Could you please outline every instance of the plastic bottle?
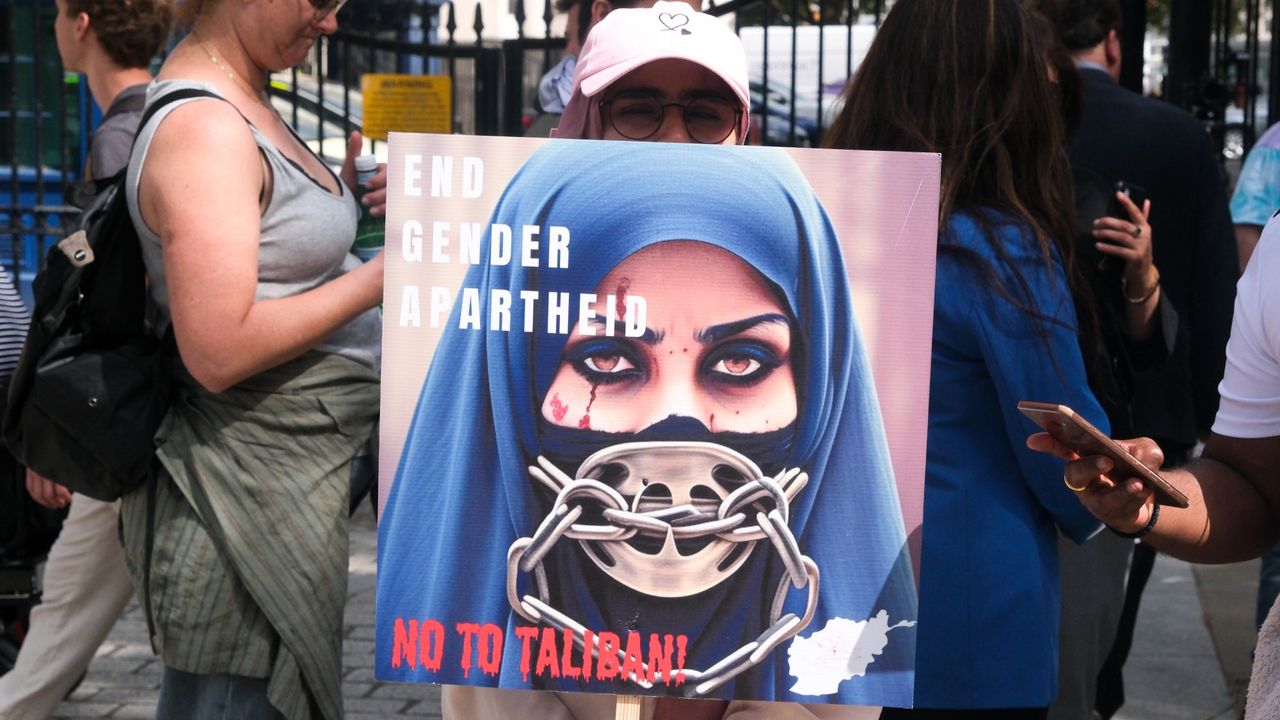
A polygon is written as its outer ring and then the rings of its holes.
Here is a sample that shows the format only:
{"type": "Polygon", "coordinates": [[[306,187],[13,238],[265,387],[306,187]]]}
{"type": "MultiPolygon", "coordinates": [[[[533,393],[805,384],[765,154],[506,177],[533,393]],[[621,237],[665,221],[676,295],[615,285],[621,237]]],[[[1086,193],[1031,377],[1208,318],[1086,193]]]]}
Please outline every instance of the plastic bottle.
{"type": "Polygon", "coordinates": [[[383,249],[385,232],[384,218],[372,216],[368,208],[360,203],[366,191],[365,184],[377,173],[378,165],[373,155],[361,155],[355,159],[355,168],[357,172],[357,187],[356,198],[360,213],[357,228],[355,241],[352,247],[352,252],[365,262],[373,258],[383,249]]]}

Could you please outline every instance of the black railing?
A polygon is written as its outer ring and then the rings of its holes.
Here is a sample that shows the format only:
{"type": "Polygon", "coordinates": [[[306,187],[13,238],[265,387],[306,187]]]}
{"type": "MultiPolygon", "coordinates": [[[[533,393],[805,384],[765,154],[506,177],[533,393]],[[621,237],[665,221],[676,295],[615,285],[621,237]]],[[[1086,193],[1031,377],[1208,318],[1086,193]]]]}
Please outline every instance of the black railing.
{"type": "MultiPolygon", "coordinates": [[[[512,16],[491,24],[479,3],[471,0],[438,4],[424,0],[374,0],[348,4],[339,17],[340,31],[319,41],[307,64],[272,77],[269,92],[282,117],[329,162],[340,163],[349,133],[362,125],[363,110],[362,77],[367,73],[424,73],[447,76],[450,88],[452,132],[482,135],[521,135],[533,118],[538,79],[557,59],[565,41],[554,30],[553,0],[541,0],[539,13],[529,14],[522,0],[515,1],[512,16]],[[514,38],[506,23],[514,20],[514,38]]],[[[64,85],[52,34],[55,6],[52,0],[4,0],[0,8],[0,94],[8,105],[0,114],[0,182],[7,183],[7,200],[0,212],[0,262],[29,282],[49,243],[57,239],[73,210],[62,201],[68,187],[78,178],[87,146],[86,126],[93,111],[87,92],[73,76],[64,85]]],[[[794,65],[803,41],[798,28],[813,21],[800,15],[810,7],[795,0],[711,0],[708,13],[732,17],[738,31],[759,33],[762,55],[752,88],[755,141],[783,145],[815,145],[836,96],[822,81],[828,62],[828,32],[818,32],[818,68],[812,84],[804,88],[794,65]],[[771,43],[789,45],[791,71],[770,79],[771,43]],[[781,21],[788,23],[786,42],[774,40],[778,30],[744,29],[781,21]]],[[[846,45],[852,47],[858,11],[874,5],[878,21],[884,0],[833,0],[822,5],[817,21],[841,26],[846,45]]],[[[853,69],[853,53],[845,54],[845,76],[853,69]]]]}
{"type": "Polygon", "coordinates": [[[75,76],[64,78],[52,31],[56,8],[52,0],[6,0],[0,7],[0,90],[4,105],[0,109],[0,205],[0,264],[21,281],[29,282],[47,244],[62,235],[66,219],[76,211],[63,203],[68,187],[79,177],[85,146],[83,129],[90,114],[87,91],[75,76]]]}
{"type": "MultiPolygon", "coordinates": [[[[450,130],[459,134],[522,135],[533,116],[538,80],[557,60],[565,41],[556,33],[552,0],[525,1],[515,0],[512,14],[493,19],[476,0],[362,0],[341,10],[338,33],[321,40],[304,66],[273,76],[269,93],[282,116],[331,163],[341,162],[349,132],[361,127],[363,115],[362,79],[366,73],[431,74],[448,78],[451,102],[450,130]]],[[[29,280],[49,242],[58,237],[71,210],[62,202],[67,188],[79,175],[92,113],[87,91],[74,77],[64,80],[53,41],[54,0],[0,0],[0,161],[0,262],[29,280]]],[[[892,2],[881,0],[707,0],[706,12],[731,22],[742,37],[750,58],[753,142],[780,145],[816,145],[838,108],[840,92],[892,2]]],[[[1232,99],[1244,98],[1243,119],[1220,117],[1214,133],[1221,143],[1251,143],[1269,108],[1257,89],[1280,71],[1280,63],[1258,39],[1263,19],[1279,0],[1244,0],[1244,45],[1239,47],[1241,34],[1230,26],[1231,0],[1208,0],[1215,8],[1215,21],[1204,26],[1214,49],[1206,73],[1231,89],[1232,99]]],[[[1280,23],[1280,13],[1271,12],[1272,24],[1280,23]]],[[[1197,3],[1201,0],[1172,0],[1173,4],[1197,3]]]]}
{"type": "MultiPolygon", "coordinates": [[[[272,93],[290,121],[308,139],[332,141],[358,127],[363,112],[359,84],[364,73],[388,73],[426,70],[449,78],[453,101],[453,131],[486,135],[521,135],[533,117],[538,78],[556,62],[565,40],[553,33],[553,2],[542,0],[540,15],[530,16],[523,2],[514,3],[514,38],[494,39],[480,4],[446,2],[441,5],[385,0],[372,4],[349,4],[340,17],[341,30],[317,44],[311,62],[273,83],[272,93]],[[470,32],[461,39],[463,22],[470,32]]],[[[716,16],[732,16],[739,31],[752,26],[761,38],[759,72],[752,84],[754,124],[760,129],[758,141],[791,146],[816,144],[834,106],[840,83],[831,81],[827,42],[830,32],[816,31],[817,67],[810,84],[803,83],[796,72],[797,54],[806,45],[799,28],[814,24],[807,14],[809,5],[798,0],[731,0],[717,4],[712,0],[705,11],[716,16]],[[787,35],[784,59],[769,49],[780,29],[787,35]],[[770,78],[770,66],[782,63],[791,69],[781,77],[770,78]],[[759,24],[774,25],[780,18],[789,24],[763,32],[759,24]],[[742,24],[743,12],[759,19],[753,26],[742,24]],[[784,13],[777,9],[779,2],[789,10],[784,13]]],[[[845,48],[854,46],[859,7],[874,8],[878,14],[884,12],[884,0],[844,0],[842,5],[821,4],[816,21],[840,28],[845,48]]],[[[843,57],[841,80],[852,72],[854,52],[846,52],[843,57]]],[[[880,17],[862,16],[868,28],[880,17]]]]}

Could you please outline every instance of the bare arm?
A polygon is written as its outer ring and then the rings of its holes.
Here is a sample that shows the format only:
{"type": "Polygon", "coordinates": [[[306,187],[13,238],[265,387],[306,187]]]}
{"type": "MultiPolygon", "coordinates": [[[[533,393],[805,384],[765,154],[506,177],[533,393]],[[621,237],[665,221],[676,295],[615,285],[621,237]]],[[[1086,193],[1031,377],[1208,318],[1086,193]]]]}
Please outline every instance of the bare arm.
{"type": "Polygon", "coordinates": [[[1237,224],[1233,226],[1236,240],[1239,260],[1239,270],[1242,275],[1247,266],[1249,259],[1261,236],[1263,226],[1248,224],[1237,224]]]}
{"type": "Polygon", "coordinates": [[[382,257],[319,287],[287,298],[256,301],[260,212],[257,198],[263,181],[258,149],[239,114],[224,103],[200,102],[179,107],[161,124],[153,140],[141,178],[140,200],[143,219],[161,237],[172,318],[179,351],[188,371],[207,389],[217,392],[303,353],[382,299],[382,257]]]}
{"type": "MultiPolygon", "coordinates": [[[[1206,563],[1234,562],[1259,556],[1274,544],[1280,533],[1280,484],[1274,472],[1280,461],[1280,437],[1252,439],[1230,438],[1214,434],[1209,439],[1201,458],[1180,469],[1161,472],[1187,495],[1191,505],[1186,510],[1163,506],[1157,522],[1144,540],[1160,550],[1187,561],[1206,563]]],[[[1037,434],[1027,441],[1032,448],[1073,460],[1066,466],[1065,479],[1069,484],[1087,489],[1077,494],[1084,505],[1098,518],[1120,532],[1135,532],[1147,525],[1154,505],[1150,490],[1138,479],[1116,481],[1104,474],[1111,469],[1111,460],[1098,456],[1076,459],[1074,453],[1045,434],[1037,434]]],[[[1153,440],[1145,439],[1120,441],[1130,452],[1149,465],[1157,468],[1163,458],[1153,440]]]]}

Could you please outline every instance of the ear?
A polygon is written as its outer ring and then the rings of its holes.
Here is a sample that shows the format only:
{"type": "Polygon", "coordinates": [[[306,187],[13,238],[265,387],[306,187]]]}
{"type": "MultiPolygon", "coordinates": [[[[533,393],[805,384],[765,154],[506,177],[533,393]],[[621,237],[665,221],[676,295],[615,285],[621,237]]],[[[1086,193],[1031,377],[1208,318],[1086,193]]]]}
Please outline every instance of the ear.
{"type": "Polygon", "coordinates": [[[1116,30],[1112,29],[1108,33],[1104,41],[1104,48],[1106,65],[1109,70],[1113,70],[1113,74],[1118,74],[1122,58],[1121,51],[1121,46],[1119,36],[1116,30]]]}
{"type": "Polygon", "coordinates": [[[592,25],[598,24],[602,19],[614,9],[609,0],[592,0],[591,10],[592,18],[592,25]]]}
{"type": "Polygon", "coordinates": [[[91,25],[91,19],[87,13],[81,12],[76,17],[74,31],[77,40],[83,40],[90,29],[91,25]]]}

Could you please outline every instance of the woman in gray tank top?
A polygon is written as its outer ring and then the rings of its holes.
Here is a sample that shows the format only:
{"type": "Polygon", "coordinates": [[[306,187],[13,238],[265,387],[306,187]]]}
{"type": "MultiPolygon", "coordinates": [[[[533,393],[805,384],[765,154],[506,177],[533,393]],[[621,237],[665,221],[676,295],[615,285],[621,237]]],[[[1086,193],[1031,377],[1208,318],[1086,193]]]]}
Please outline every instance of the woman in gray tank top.
{"type": "MultiPolygon", "coordinates": [[[[351,460],[368,441],[377,414],[382,256],[362,265],[350,252],[357,216],[352,158],[360,149],[354,135],[341,179],[315,156],[272,109],[264,91],[269,73],[302,63],[318,35],[335,31],[338,0],[191,0],[183,4],[195,28],[170,54],[148,94],[148,103],[191,88],[208,92],[168,104],[141,129],[130,161],[127,190],[131,214],[142,240],[159,330],[172,325],[181,361],[172,408],[157,436],[160,479],[153,502],[144,489],[123,499],[121,537],[165,667],[157,716],[163,718],[341,718],[341,626],[346,593],[348,472],[351,460]]],[[[379,214],[386,193],[369,193],[379,214]]],[[[385,172],[370,185],[385,185],[385,172]]]]}

